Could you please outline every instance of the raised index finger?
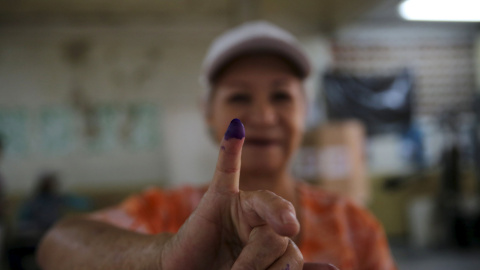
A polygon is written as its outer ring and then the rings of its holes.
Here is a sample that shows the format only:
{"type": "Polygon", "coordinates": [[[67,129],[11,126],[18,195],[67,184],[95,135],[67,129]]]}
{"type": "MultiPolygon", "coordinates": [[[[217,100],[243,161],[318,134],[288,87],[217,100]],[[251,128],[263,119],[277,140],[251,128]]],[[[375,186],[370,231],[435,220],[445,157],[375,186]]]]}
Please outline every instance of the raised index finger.
{"type": "Polygon", "coordinates": [[[245,135],[244,127],[239,119],[233,119],[230,124],[221,143],[217,164],[211,188],[220,192],[239,192],[239,182],[241,163],[241,153],[245,135]]]}

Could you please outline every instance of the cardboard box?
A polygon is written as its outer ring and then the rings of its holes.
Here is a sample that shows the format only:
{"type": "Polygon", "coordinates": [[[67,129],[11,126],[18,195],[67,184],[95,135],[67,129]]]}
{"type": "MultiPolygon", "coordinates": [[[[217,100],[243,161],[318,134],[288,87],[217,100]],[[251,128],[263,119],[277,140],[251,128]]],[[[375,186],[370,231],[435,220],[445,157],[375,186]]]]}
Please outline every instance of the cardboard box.
{"type": "Polygon", "coordinates": [[[300,171],[305,173],[298,175],[308,181],[321,186],[327,190],[346,196],[363,205],[367,204],[370,196],[370,192],[369,183],[367,178],[366,149],[366,141],[365,128],[361,122],[354,120],[337,122],[329,122],[310,132],[306,135],[302,149],[299,154],[300,158],[301,167],[300,171]]]}

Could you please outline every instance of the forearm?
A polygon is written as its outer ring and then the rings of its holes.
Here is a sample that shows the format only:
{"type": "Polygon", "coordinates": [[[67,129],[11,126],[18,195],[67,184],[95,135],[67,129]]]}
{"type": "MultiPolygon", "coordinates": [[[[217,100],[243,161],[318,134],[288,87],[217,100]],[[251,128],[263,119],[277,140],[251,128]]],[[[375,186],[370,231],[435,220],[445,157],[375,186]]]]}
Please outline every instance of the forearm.
{"type": "Polygon", "coordinates": [[[163,244],[172,236],[170,234],[154,235],[145,235],[125,230],[106,224],[84,218],[71,218],[59,222],[54,228],[49,231],[40,244],[37,255],[37,259],[43,270],[57,270],[69,269],[76,270],[87,269],[91,270],[100,269],[160,269],[160,261],[163,244]]]}

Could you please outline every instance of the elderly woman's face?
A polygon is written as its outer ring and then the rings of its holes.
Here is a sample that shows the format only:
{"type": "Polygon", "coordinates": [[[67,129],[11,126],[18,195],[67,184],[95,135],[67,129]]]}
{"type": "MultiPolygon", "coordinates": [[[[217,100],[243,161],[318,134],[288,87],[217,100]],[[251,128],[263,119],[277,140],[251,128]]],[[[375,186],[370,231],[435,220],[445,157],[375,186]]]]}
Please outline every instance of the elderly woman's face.
{"type": "Polygon", "coordinates": [[[237,60],[228,67],[216,82],[214,92],[210,102],[207,114],[208,123],[214,132],[217,141],[221,141],[230,121],[234,118],[239,118],[245,126],[246,138],[242,154],[242,171],[268,174],[286,168],[291,155],[300,144],[304,130],[305,114],[305,96],[301,81],[294,73],[290,66],[279,57],[264,55],[245,56],[237,60]]]}

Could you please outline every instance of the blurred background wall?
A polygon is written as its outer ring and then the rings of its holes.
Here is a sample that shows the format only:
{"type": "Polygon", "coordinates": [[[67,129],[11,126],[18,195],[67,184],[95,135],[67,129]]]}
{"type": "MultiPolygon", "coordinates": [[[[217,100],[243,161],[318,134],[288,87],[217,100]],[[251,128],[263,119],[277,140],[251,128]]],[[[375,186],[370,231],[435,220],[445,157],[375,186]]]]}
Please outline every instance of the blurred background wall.
{"type": "MultiPolygon", "coordinates": [[[[225,29],[251,19],[267,19],[288,29],[298,36],[313,59],[315,70],[309,84],[312,103],[322,95],[320,76],[324,70],[332,67],[358,75],[394,73],[403,68],[413,69],[416,77],[415,115],[427,124],[431,118],[447,108],[467,113],[471,109],[468,104],[475,89],[476,68],[474,58],[478,36],[476,24],[402,23],[395,12],[396,1],[371,0],[358,3],[351,1],[301,1],[295,4],[287,1],[207,1],[200,3],[189,1],[123,1],[116,6],[104,1],[43,1],[1,2],[0,49],[0,74],[1,90],[0,126],[8,142],[3,168],[9,180],[8,191],[23,193],[30,188],[35,175],[40,170],[50,169],[62,171],[65,187],[85,188],[94,182],[97,188],[110,186],[112,182],[121,185],[160,183],[176,184],[187,183],[203,183],[209,180],[217,149],[210,142],[204,126],[201,108],[201,88],[198,83],[201,62],[211,40],[225,29]],[[187,139],[192,130],[196,130],[195,140],[187,139]]],[[[402,170],[397,161],[382,157],[377,163],[374,156],[371,170],[402,170]]],[[[440,139],[431,138],[426,145],[429,162],[434,162],[438,155],[440,139]]],[[[312,111],[310,123],[314,125],[326,118],[323,107],[312,111]]],[[[372,151],[382,151],[382,147],[373,146],[372,151]]]]}
{"type": "Polygon", "coordinates": [[[6,150],[5,173],[12,181],[7,184],[10,191],[24,192],[30,188],[32,179],[40,169],[60,170],[66,186],[81,188],[92,186],[103,188],[125,184],[134,185],[171,180],[198,181],[205,177],[204,166],[195,162],[205,149],[209,150],[199,106],[199,89],[197,81],[202,56],[209,40],[203,35],[210,37],[214,34],[206,27],[197,27],[190,25],[174,27],[147,24],[146,26],[88,25],[57,25],[20,27],[3,31],[1,48],[2,112],[2,125],[17,125],[6,136],[13,139],[6,150]],[[195,139],[189,137],[196,128],[195,139]]]}
{"type": "MultiPolygon", "coordinates": [[[[260,9],[256,4],[231,1],[208,1],[204,3],[194,3],[190,1],[125,1],[119,5],[112,5],[107,1],[76,2],[48,1],[41,4],[35,1],[15,4],[4,0],[1,16],[3,20],[0,31],[0,80],[1,84],[0,115],[0,126],[8,142],[3,166],[9,192],[25,193],[31,186],[37,172],[47,169],[61,171],[65,188],[108,188],[125,185],[204,183],[210,179],[217,152],[206,132],[201,109],[202,93],[198,80],[202,60],[209,44],[216,35],[247,18],[255,18],[260,9]]],[[[330,60],[329,43],[314,24],[302,22],[295,25],[288,18],[276,20],[297,33],[312,56],[319,71],[330,60]]],[[[311,86],[312,92],[319,84],[311,86]]]]}

